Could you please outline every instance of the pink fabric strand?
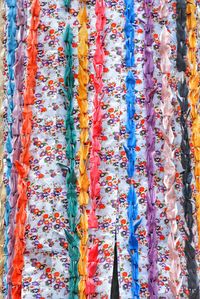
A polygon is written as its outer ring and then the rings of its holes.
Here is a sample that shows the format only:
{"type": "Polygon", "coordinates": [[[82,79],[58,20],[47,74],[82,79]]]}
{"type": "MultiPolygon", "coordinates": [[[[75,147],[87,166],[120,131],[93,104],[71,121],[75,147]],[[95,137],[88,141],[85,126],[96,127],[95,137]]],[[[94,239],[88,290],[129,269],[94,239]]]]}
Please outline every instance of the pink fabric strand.
{"type": "MultiPolygon", "coordinates": [[[[169,221],[169,225],[170,231],[168,236],[169,258],[169,264],[170,268],[169,275],[169,285],[172,292],[174,296],[179,296],[180,290],[182,284],[182,280],[180,276],[181,270],[180,260],[179,255],[177,249],[178,238],[177,237],[177,224],[176,220],[177,212],[176,196],[174,188],[175,176],[175,166],[173,161],[174,157],[173,148],[174,136],[172,128],[173,106],[172,107],[173,94],[168,80],[168,76],[170,76],[171,67],[170,60],[170,35],[165,25],[164,25],[161,33],[160,40],[160,52],[161,62],[160,66],[162,74],[162,88],[161,95],[163,104],[162,109],[163,117],[164,139],[163,157],[164,163],[164,184],[166,188],[165,198],[165,202],[167,207],[167,218],[169,221]]],[[[160,15],[164,21],[168,14],[168,13],[163,14],[163,11],[168,11],[167,3],[165,1],[165,6],[162,2],[161,8],[160,15]]]]}

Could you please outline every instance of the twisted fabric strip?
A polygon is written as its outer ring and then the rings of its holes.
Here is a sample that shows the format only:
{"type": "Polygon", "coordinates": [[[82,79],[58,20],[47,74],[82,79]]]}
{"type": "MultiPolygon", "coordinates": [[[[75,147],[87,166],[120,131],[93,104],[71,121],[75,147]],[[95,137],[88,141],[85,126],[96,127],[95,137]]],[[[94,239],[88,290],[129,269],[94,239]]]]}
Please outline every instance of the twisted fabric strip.
{"type": "MultiPolygon", "coordinates": [[[[170,268],[169,273],[169,286],[174,296],[179,296],[182,281],[180,276],[181,272],[181,265],[179,255],[177,249],[178,238],[177,237],[177,223],[176,219],[178,210],[177,208],[176,197],[175,189],[174,189],[176,169],[173,161],[174,155],[173,149],[174,135],[172,127],[172,123],[173,115],[174,111],[172,102],[173,98],[173,95],[170,84],[170,76],[171,70],[170,55],[171,51],[170,46],[170,34],[166,27],[164,23],[161,33],[160,40],[160,60],[161,58],[160,66],[162,74],[162,87],[161,96],[163,104],[162,109],[163,117],[164,139],[163,157],[165,162],[164,163],[164,183],[166,190],[165,196],[165,200],[167,208],[167,218],[169,222],[169,226],[170,230],[168,237],[169,257],[169,264],[170,268]]],[[[161,21],[166,23],[169,14],[168,5],[168,1],[164,2],[162,0],[160,8],[160,13],[161,21]]]]}
{"type": "Polygon", "coordinates": [[[193,215],[192,192],[191,183],[192,179],[191,160],[190,145],[189,138],[189,134],[187,124],[187,120],[189,115],[188,96],[188,88],[184,74],[186,70],[185,56],[187,51],[186,42],[186,35],[185,31],[186,23],[186,2],[183,0],[179,0],[177,3],[177,43],[178,41],[177,50],[177,68],[182,77],[178,83],[178,100],[180,104],[181,110],[181,116],[180,120],[182,133],[181,150],[181,162],[183,169],[182,179],[183,183],[183,205],[185,218],[187,227],[186,236],[185,246],[184,250],[186,258],[186,263],[188,274],[188,286],[190,293],[189,298],[197,298],[199,290],[198,282],[197,269],[196,256],[195,249],[192,243],[194,241],[193,226],[194,222],[193,215]],[[179,49],[182,54],[182,56],[178,53],[179,49]]]}
{"type": "Polygon", "coordinates": [[[10,217],[11,209],[12,205],[10,201],[11,199],[11,184],[12,184],[11,180],[12,158],[12,153],[13,149],[12,144],[12,127],[13,121],[12,117],[14,102],[13,104],[13,99],[15,87],[14,78],[15,51],[17,46],[16,35],[16,0],[7,0],[7,33],[7,60],[8,72],[7,95],[8,102],[7,111],[7,118],[8,128],[6,144],[6,149],[7,153],[6,162],[7,166],[6,173],[7,184],[6,185],[6,193],[5,218],[5,240],[4,249],[6,258],[5,263],[5,276],[4,282],[5,292],[5,296],[7,296],[8,292],[7,276],[9,268],[8,259],[10,252],[9,246],[10,240],[9,230],[10,224],[10,217]]]}
{"type": "Polygon", "coordinates": [[[64,0],[64,4],[67,9],[69,10],[71,5],[71,0],[64,0]]]}
{"type": "Polygon", "coordinates": [[[148,242],[148,253],[149,267],[148,271],[149,275],[148,280],[148,287],[150,295],[150,298],[158,298],[157,281],[158,277],[157,266],[157,247],[156,224],[156,208],[155,203],[154,180],[154,163],[155,141],[155,113],[153,103],[154,93],[155,93],[153,76],[154,70],[153,53],[152,51],[153,39],[152,35],[153,31],[152,8],[153,4],[153,0],[145,0],[144,5],[146,16],[145,32],[144,51],[144,73],[145,95],[145,101],[147,117],[146,121],[147,123],[146,128],[147,158],[146,167],[148,180],[147,203],[147,222],[148,236],[147,234],[148,242]]]}
{"type": "Polygon", "coordinates": [[[177,51],[177,67],[179,72],[182,72],[182,77],[178,84],[178,100],[180,104],[181,110],[181,114],[180,121],[182,134],[181,149],[181,162],[183,170],[182,176],[183,188],[183,205],[185,220],[187,225],[185,246],[184,250],[186,258],[186,262],[188,277],[189,298],[198,298],[199,294],[199,285],[198,281],[197,268],[195,248],[193,244],[194,238],[193,229],[194,223],[193,214],[194,212],[192,198],[192,192],[191,183],[192,179],[191,158],[189,135],[187,123],[189,114],[188,95],[188,89],[186,81],[184,78],[184,73],[186,70],[185,57],[187,48],[186,47],[186,35],[185,31],[186,23],[186,1],[177,1],[177,40],[178,44],[177,51]],[[181,57],[178,52],[180,48],[182,55],[181,57]]]}
{"type": "Polygon", "coordinates": [[[177,0],[176,5],[177,9],[176,11],[177,15],[176,18],[176,22],[177,30],[176,28],[177,42],[177,54],[176,63],[177,69],[179,72],[183,72],[182,75],[184,78],[184,72],[186,71],[186,67],[185,56],[187,52],[186,39],[186,34],[185,30],[186,24],[186,4],[185,0],[177,0]]]}
{"type": "Polygon", "coordinates": [[[69,273],[69,299],[78,299],[78,287],[79,279],[78,266],[79,256],[80,258],[79,249],[79,237],[77,233],[77,221],[78,205],[76,187],[77,180],[75,172],[76,141],[76,135],[74,123],[73,110],[73,100],[74,94],[73,90],[74,86],[74,78],[72,70],[73,65],[72,60],[72,45],[73,37],[72,30],[68,24],[64,36],[64,41],[66,45],[65,50],[66,60],[67,62],[65,70],[64,81],[65,86],[64,93],[68,102],[67,106],[66,129],[66,156],[69,162],[69,167],[68,172],[66,178],[67,194],[68,206],[67,211],[69,223],[69,227],[70,231],[65,231],[68,243],[68,247],[70,260],[69,273]]]}
{"type": "Polygon", "coordinates": [[[82,299],[86,298],[86,281],[88,273],[87,274],[88,237],[88,217],[86,212],[86,208],[88,204],[89,198],[89,180],[87,172],[87,167],[90,143],[89,142],[89,123],[88,108],[87,89],[87,85],[89,81],[88,68],[88,41],[87,18],[86,3],[82,1],[82,6],[79,11],[78,18],[80,26],[78,37],[79,37],[78,52],[79,67],[78,76],[78,95],[77,99],[80,111],[79,121],[80,123],[80,130],[79,167],[79,172],[80,174],[78,180],[79,190],[80,190],[78,198],[80,207],[80,221],[79,225],[80,243],[80,257],[78,265],[79,275],[80,273],[79,292],[79,298],[82,299]]]}
{"type": "Polygon", "coordinates": [[[22,277],[22,272],[24,264],[24,260],[25,242],[24,237],[25,233],[26,213],[26,208],[28,199],[27,195],[28,187],[28,176],[30,168],[30,154],[29,149],[31,140],[32,122],[32,114],[31,105],[33,105],[35,100],[35,95],[34,97],[36,83],[37,63],[37,32],[39,24],[40,5],[39,0],[33,0],[31,8],[31,19],[27,41],[27,52],[28,56],[27,69],[27,75],[25,83],[24,100],[24,106],[22,116],[21,142],[22,146],[22,150],[19,161],[14,162],[17,169],[19,178],[18,179],[18,193],[19,195],[17,200],[16,213],[15,242],[13,250],[14,250],[13,257],[13,269],[11,277],[12,283],[12,294],[11,292],[12,299],[21,299],[22,277]]]}
{"type": "Polygon", "coordinates": [[[135,109],[135,96],[134,92],[135,84],[135,79],[132,72],[129,70],[126,80],[126,91],[127,113],[127,120],[126,129],[129,136],[127,142],[127,146],[124,146],[128,161],[128,166],[127,171],[130,184],[130,188],[129,189],[127,198],[128,202],[128,209],[129,229],[130,233],[128,250],[131,258],[132,276],[132,290],[133,298],[140,298],[139,271],[139,262],[138,241],[136,233],[138,227],[142,220],[136,221],[138,214],[138,203],[133,181],[135,169],[136,154],[135,151],[136,144],[135,127],[134,119],[135,109]]]}
{"type": "MultiPolygon", "coordinates": [[[[1,76],[0,85],[0,290],[2,290],[3,286],[3,282],[4,260],[4,214],[5,210],[4,208],[6,196],[6,190],[3,181],[4,169],[3,165],[4,151],[4,119],[3,114],[4,116],[3,102],[5,97],[4,88],[5,80],[3,75],[1,76]]],[[[2,75],[4,72],[4,64],[5,52],[4,41],[5,19],[5,11],[4,2],[0,0],[0,25],[1,23],[0,32],[0,70],[2,75]]]]}
{"type": "MultiPolygon", "coordinates": [[[[140,224],[141,220],[137,221],[136,220],[138,216],[138,204],[133,182],[135,169],[136,154],[135,150],[136,144],[135,124],[134,120],[135,110],[135,79],[132,71],[129,71],[126,80],[126,92],[127,114],[126,132],[128,133],[127,146],[124,146],[127,157],[128,162],[127,167],[127,172],[130,185],[127,197],[128,203],[128,212],[129,228],[130,234],[129,239],[128,250],[131,258],[132,276],[132,292],[133,298],[140,298],[139,271],[139,263],[138,242],[136,233],[138,225],[140,224]]],[[[126,39],[125,48],[126,46],[125,63],[126,67],[130,68],[134,66],[134,24],[135,18],[134,5],[134,1],[130,0],[125,0],[125,17],[126,17],[124,30],[126,39]]]]}
{"type": "Polygon", "coordinates": [[[187,228],[186,233],[186,237],[185,246],[184,250],[186,258],[186,263],[188,275],[188,280],[189,298],[194,299],[199,297],[199,286],[197,270],[196,254],[195,249],[192,243],[194,239],[193,228],[194,221],[193,216],[192,194],[191,183],[192,178],[191,161],[190,145],[189,140],[189,136],[187,124],[189,113],[188,98],[188,90],[187,85],[185,79],[183,82],[179,82],[178,87],[178,100],[180,104],[181,110],[181,114],[180,121],[182,133],[181,150],[181,161],[183,169],[182,179],[183,183],[183,195],[184,199],[183,204],[184,212],[187,228]]]}
{"type": "Polygon", "coordinates": [[[196,203],[197,222],[198,228],[199,246],[200,248],[200,103],[199,99],[200,95],[200,73],[198,72],[197,55],[197,23],[195,14],[196,10],[195,0],[190,0],[192,1],[187,1],[186,12],[187,16],[186,20],[186,24],[188,32],[188,46],[187,59],[189,71],[189,92],[188,97],[191,107],[192,130],[192,142],[194,149],[195,166],[194,169],[196,185],[196,197],[195,195],[196,203]]]}
{"type": "Polygon", "coordinates": [[[15,236],[14,232],[15,228],[15,219],[17,199],[19,194],[17,189],[18,179],[18,175],[17,170],[15,166],[15,161],[19,160],[20,155],[21,151],[21,139],[20,135],[22,118],[23,95],[24,75],[25,65],[24,67],[25,59],[25,51],[26,29],[26,15],[24,9],[24,1],[18,1],[16,21],[18,34],[17,35],[18,42],[18,46],[15,53],[15,62],[14,71],[15,87],[13,112],[12,117],[13,115],[12,138],[13,138],[12,143],[13,150],[12,154],[12,158],[11,181],[10,186],[11,190],[10,199],[11,209],[9,224],[9,232],[8,257],[8,274],[7,278],[8,288],[8,298],[11,298],[11,291],[12,287],[11,280],[11,276],[13,269],[12,265],[13,257],[13,249],[15,241],[15,236]]]}
{"type": "Polygon", "coordinates": [[[197,6],[197,12],[196,10],[197,20],[197,36],[199,40],[200,37],[200,6],[197,6]]]}
{"type": "MultiPolygon", "coordinates": [[[[96,214],[96,210],[101,198],[100,191],[100,181],[99,183],[101,173],[99,168],[100,164],[100,157],[101,145],[100,140],[102,129],[102,122],[101,103],[103,96],[103,80],[104,50],[104,28],[106,23],[105,12],[105,4],[104,0],[97,0],[95,5],[96,23],[96,48],[93,61],[94,69],[95,70],[94,83],[95,95],[93,103],[94,106],[92,124],[92,138],[91,143],[90,166],[90,189],[91,207],[89,216],[88,220],[89,228],[98,228],[98,222],[96,214]]],[[[96,287],[94,279],[95,274],[97,269],[98,259],[98,244],[94,244],[88,251],[88,278],[86,282],[86,294],[89,299],[96,291],[96,287]]]]}

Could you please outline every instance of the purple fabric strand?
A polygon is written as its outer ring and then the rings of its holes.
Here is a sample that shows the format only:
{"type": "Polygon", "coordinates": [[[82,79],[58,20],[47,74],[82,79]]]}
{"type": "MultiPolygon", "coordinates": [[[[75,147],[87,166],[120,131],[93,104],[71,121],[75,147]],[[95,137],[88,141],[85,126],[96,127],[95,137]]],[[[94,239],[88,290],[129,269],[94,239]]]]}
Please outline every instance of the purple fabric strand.
{"type": "Polygon", "coordinates": [[[148,287],[151,299],[155,299],[158,298],[158,294],[157,283],[158,279],[157,262],[157,247],[156,224],[156,208],[155,204],[154,181],[154,163],[155,141],[155,115],[153,101],[155,91],[153,75],[154,70],[153,53],[152,51],[153,39],[152,33],[153,31],[152,8],[153,4],[153,0],[145,0],[144,5],[146,17],[145,30],[144,53],[144,72],[145,94],[146,118],[146,142],[147,146],[146,157],[146,167],[148,180],[147,201],[147,224],[148,256],[149,265],[148,274],[148,287]]]}

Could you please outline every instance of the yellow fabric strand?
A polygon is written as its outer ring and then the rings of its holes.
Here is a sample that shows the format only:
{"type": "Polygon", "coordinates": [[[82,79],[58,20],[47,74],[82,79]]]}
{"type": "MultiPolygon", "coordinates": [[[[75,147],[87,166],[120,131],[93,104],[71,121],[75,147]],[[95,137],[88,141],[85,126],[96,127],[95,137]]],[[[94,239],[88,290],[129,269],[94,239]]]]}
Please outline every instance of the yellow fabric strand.
{"type": "Polygon", "coordinates": [[[89,152],[89,125],[88,106],[88,102],[87,85],[89,81],[88,68],[88,41],[87,18],[87,14],[86,5],[84,1],[83,1],[78,15],[78,19],[80,26],[78,37],[79,38],[78,51],[79,68],[78,75],[78,93],[77,100],[79,107],[80,114],[79,118],[80,128],[80,146],[78,156],[79,154],[79,173],[78,184],[80,192],[78,197],[80,208],[80,222],[78,226],[78,229],[80,237],[80,257],[78,267],[79,272],[80,276],[79,289],[79,299],[85,299],[86,297],[85,290],[86,286],[87,272],[87,259],[88,245],[87,247],[88,239],[88,219],[86,209],[89,199],[89,178],[87,172],[87,167],[89,152]]]}
{"type": "Polygon", "coordinates": [[[191,107],[192,131],[192,143],[194,148],[195,168],[194,170],[196,186],[196,194],[195,199],[196,197],[197,218],[198,232],[199,246],[200,248],[200,114],[199,116],[200,110],[199,100],[200,94],[200,86],[199,88],[200,80],[200,74],[198,73],[197,60],[196,58],[197,54],[197,38],[196,34],[197,30],[197,24],[196,15],[197,11],[196,6],[194,0],[187,0],[187,6],[186,10],[187,14],[187,20],[186,24],[188,32],[188,53],[187,53],[189,72],[189,94],[188,96],[191,107]]]}

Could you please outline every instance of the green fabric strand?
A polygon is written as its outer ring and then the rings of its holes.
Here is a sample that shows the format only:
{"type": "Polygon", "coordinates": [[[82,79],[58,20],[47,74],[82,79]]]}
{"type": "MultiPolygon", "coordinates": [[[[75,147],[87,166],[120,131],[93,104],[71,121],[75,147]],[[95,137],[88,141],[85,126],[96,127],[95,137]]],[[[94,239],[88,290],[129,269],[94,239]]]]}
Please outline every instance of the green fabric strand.
{"type": "Polygon", "coordinates": [[[78,202],[77,197],[76,186],[77,180],[75,172],[76,139],[76,135],[74,122],[73,111],[73,98],[74,94],[73,90],[74,86],[74,78],[72,70],[73,65],[72,52],[72,44],[73,36],[72,31],[69,25],[66,28],[64,35],[64,41],[66,45],[65,49],[66,61],[66,66],[64,76],[64,86],[63,91],[67,102],[66,123],[65,121],[66,132],[65,136],[66,142],[66,157],[68,160],[69,164],[68,168],[60,163],[60,166],[67,170],[66,182],[67,192],[67,201],[68,203],[67,212],[69,223],[69,230],[65,232],[68,243],[68,248],[70,260],[69,271],[69,299],[78,299],[78,289],[79,279],[78,264],[80,255],[79,250],[79,237],[77,232],[78,214],[78,202]]]}

